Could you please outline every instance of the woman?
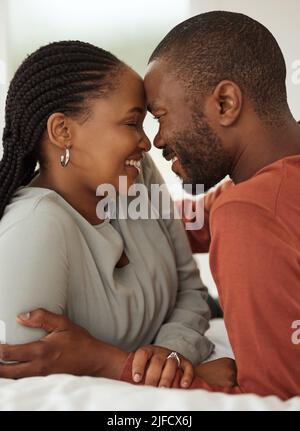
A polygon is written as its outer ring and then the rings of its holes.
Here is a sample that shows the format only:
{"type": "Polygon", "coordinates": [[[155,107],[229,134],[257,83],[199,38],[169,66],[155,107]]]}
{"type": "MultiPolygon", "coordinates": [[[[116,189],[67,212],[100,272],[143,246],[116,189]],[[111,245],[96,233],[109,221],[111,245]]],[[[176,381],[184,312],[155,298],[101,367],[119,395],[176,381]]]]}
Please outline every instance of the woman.
{"type": "MultiPolygon", "coordinates": [[[[31,343],[20,348],[9,346],[0,350],[3,360],[20,362],[14,365],[1,365],[0,375],[7,377],[19,377],[56,372],[96,375],[117,378],[129,352],[144,346],[135,356],[135,382],[142,380],[147,362],[146,383],[170,386],[177,368],[177,358],[166,361],[173,350],[179,352],[184,373],[182,383],[189,386],[194,372],[190,363],[198,364],[210,355],[214,345],[204,336],[209,315],[205,289],[202,284],[180,220],[163,220],[99,219],[95,211],[100,197],[95,196],[98,185],[111,184],[118,190],[120,176],[126,177],[129,188],[135,181],[149,186],[163,182],[151,160],[142,156],[151,148],[143,129],[146,106],[142,80],[136,73],[110,53],[86,43],[69,41],[49,44],[39,49],[25,60],[16,73],[10,85],[6,106],[6,123],[3,138],[4,153],[0,168],[0,319],[6,324],[6,340],[9,344],[31,343]],[[67,329],[73,325],[66,317],[58,328],[49,317],[40,325],[44,330],[26,328],[16,321],[16,316],[33,310],[41,307],[53,313],[65,315],[78,325],[69,338],[67,329]],[[44,355],[48,357],[48,367],[40,366],[39,358],[44,355]],[[46,329],[51,333],[39,341],[46,329]],[[39,172],[35,171],[38,162],[39,172]]],[[[43,312],[33,312],[27,325],[32,328],[43,312]]]]}

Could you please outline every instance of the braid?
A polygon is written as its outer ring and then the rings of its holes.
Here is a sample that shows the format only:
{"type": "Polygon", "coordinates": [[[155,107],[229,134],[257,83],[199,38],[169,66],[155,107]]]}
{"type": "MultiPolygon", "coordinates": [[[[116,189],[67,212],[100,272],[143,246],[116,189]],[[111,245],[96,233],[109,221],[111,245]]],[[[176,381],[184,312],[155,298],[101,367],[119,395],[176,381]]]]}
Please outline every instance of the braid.
{"type": "Polygon", "coordinates": [[[85,100],[92,97],[99,97],[101,92],[114,89],[116,82],[116,76],[124,64],[110,53],[90,44],[78,41],[64,41],[52,43],[42,47],[26,58],[16,72],[10,84],[6,101],[5,116],[5,126],[3,134],[3,157],[0,163],[0,218],[2,217],[5,209],[18,187],[26,185],[37,174],[35,170],[39,157],[39,145],[46,130],[48,117],[57,111],[69,115],[83,114],[86,110],[85,100]]]}

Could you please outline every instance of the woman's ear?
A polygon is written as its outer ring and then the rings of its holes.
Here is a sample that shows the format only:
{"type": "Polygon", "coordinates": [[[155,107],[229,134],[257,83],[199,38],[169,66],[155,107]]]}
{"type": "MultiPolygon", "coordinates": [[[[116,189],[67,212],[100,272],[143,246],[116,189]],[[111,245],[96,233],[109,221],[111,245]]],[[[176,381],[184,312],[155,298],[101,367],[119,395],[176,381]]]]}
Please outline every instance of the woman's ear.
{"type": "Polygon", "coordinates": [[[223,80],[216,86],[213,92],[213,95],[218,112],[217,116],[219,124],[224,127],[231,126],[238,118],[240,114],[242,106],[242,93],[240,89],[234,82],[227,80],[223,80]]]}
{"type": "Polygon", "coordinates": [[[63,150],[66,146],[70,148],[72,138],[71,127],[71,123],[69,118],[62,113],[52,113],[48,119],[47,124],[47,130],[49,139],[52,144],[63,150]]]}

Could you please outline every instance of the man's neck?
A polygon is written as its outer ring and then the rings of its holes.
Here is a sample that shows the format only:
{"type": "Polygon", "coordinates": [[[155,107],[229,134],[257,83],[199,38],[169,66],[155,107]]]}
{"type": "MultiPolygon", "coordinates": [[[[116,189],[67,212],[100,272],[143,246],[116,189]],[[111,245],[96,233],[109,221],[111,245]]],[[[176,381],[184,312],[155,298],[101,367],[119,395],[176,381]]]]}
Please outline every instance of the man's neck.
{"type": "Polygon", "coordinates": [[[289,156],[300,155],[300,127],[295,121],[291,121],[284,127],[267,129],[262,127],[254,130],[249,130],[245,133],[246,139],[243,148],[238,155],[233,165],[232,171],[230,175],[231,179],[237,184],[250,178],[260,170],[272,163],[289,156]]]}

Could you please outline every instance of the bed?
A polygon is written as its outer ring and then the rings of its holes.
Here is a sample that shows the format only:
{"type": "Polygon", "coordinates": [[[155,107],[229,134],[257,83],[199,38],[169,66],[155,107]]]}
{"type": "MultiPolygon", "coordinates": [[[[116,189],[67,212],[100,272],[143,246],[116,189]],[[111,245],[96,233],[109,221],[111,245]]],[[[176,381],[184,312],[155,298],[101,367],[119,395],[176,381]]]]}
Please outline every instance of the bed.
{"type": "MultiPolygon", "coordinates": [[[[99,411],[112,410],[119,411],[123,410],[128,411],[156,410],[165,411],[233,410],[300,410],[300,395],[284,402],[275,396],[263,397],[252,395],[229,395],[218,393],[212,393],[202,390],[183,390],[135,386],[125,383],[102,378],[84,377],[77,377],[65,374],[28,378],[18,380],[0,379],[0,410],[17,411],[45,410],[56,411],[89,411],[94,410],[99,411]]],[[[216,346],[215,356],[232,356],[224,324],[222,319],[212,319],[208,335],[214,342],[216,346]]]]}

